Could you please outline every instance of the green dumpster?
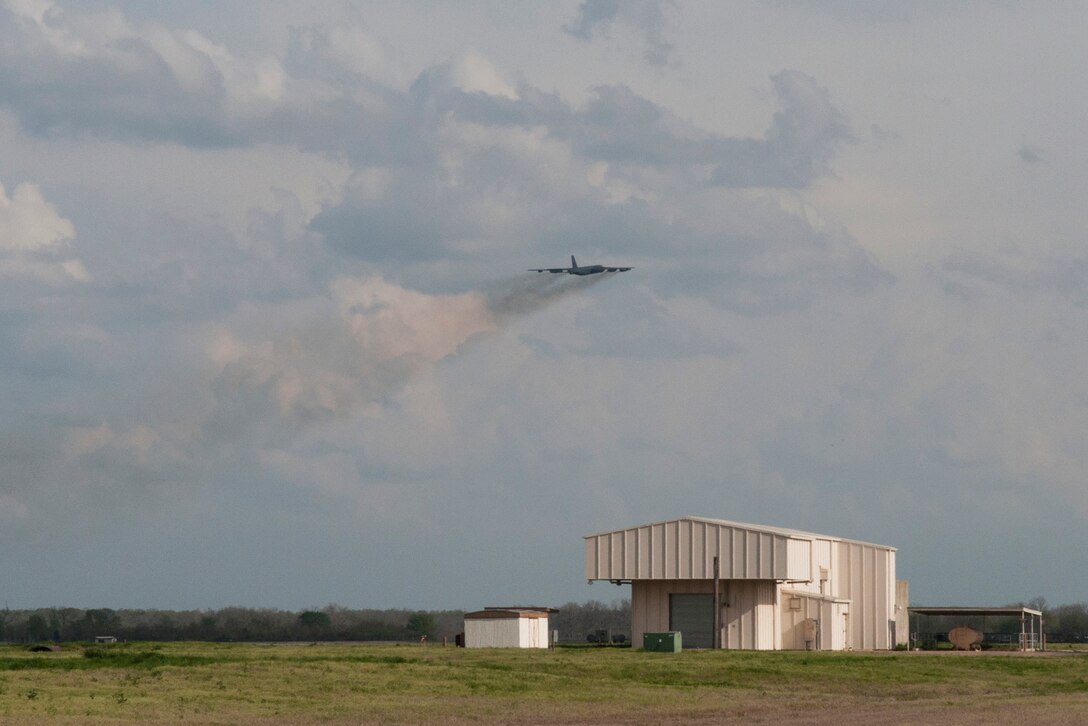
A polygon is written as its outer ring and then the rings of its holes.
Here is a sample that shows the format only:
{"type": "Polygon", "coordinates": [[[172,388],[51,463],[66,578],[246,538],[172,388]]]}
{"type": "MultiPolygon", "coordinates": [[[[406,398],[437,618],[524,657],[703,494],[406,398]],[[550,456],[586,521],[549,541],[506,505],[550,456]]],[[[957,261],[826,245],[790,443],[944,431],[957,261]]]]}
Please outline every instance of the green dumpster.
{"type": "Polygon", "coordinates": [[[682,633],[678,631],[668,631],[670,632],[644,633],[643,640],[643,649],[646,651],[657,652],[680,652],[682,649],[682,633]]]}

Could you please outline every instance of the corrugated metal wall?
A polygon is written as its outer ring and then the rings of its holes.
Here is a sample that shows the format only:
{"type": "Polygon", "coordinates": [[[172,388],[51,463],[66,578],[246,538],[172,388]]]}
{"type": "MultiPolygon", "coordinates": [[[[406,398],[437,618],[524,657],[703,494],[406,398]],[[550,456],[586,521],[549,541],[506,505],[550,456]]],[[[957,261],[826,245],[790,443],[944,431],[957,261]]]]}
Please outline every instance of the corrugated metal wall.
{"type": "Polygon", "coordinates": [[[713,577],[713,557],[719,556],[720,577],[724,579],[807,579],[809,575],[809,558],[801,558],[802,551],[808,543],[804,540],[795,549],[797,570],[792,570],[793,562],[788,556],[789,537],[782,534],[695,520],[684,519],[648,525],[585,537],[585,571],[587,579],[618,580],[657,579],[707,579],[713,577]]]}
{"type": "Polygon", "coordinates": [[[669,593],[713,593],[712,580],[684,580],[676,581],[652,580],[640,580],[632,582],[631,600],[632,616],[632,642],[635,647],[641,647],[644,632],[664,632],[669,630],[669,593]]]}
{"type": "Polygon", "coordinates": [[[832,638],[831,642],[833,650],[844,650],[850,647],[849,619],[850,615],[850,606],[845,603],[834,603],[831,608],[832,638]]]}
{"type": "Polygon", "coordinates": [[[777,583],[773,581],[754,581],[753,595],[755,616],[754,620],[755,632],[754,642],[752,648],[760,650],[772,650],[776,648],[780,628],[779,615],[776,605],[777,583]]]}
{"type": "Polygon", "coordinates": [[[801,580],[810,580],[813,567],[813,542],[809,540],[795,539],[788,539],[787,544],[788,571],[790,579],[801,580]]]}
{"type": "Polygon", "coordinates": [[[895,645],[909,645],[909,582],[906,580],[896,580],[895,609],[896,631],[895,645]]]}
{"type": "MultiPolygon", "coordinates": [[[[807,619],[821,621],[821,611],[824,601],[814,597],[807,597],[798,591],[796,593],[780,592],[780,637],[778,645],[779,649],[796,650],[806,650],[806,643],[804,623],[807,619]],[[798,609],[791,609],[791,602],[794,598],[797,602],[798,609]]],[[[817,644],[812,642],[812,649],[816,648],[817,644]]]]}
{"type": "Polygon", "coordinates": [[[491,618],[487,619],[465,619],[465,647],[479,647],[500,648],[519,647],[521,642],[520,635],[520,624],[521,618],[514,618],[502,619],[491,618]]]}
{"type": "Polygon", "coordinates": [[[465,619],[465,646],[475,648],[548,648],[548,618],[520,617],[522,618],[499,618],[465,619]]]}
{"type": "MultiPolygon", "coordinates": [[[[776,583],[772,580],[731,580],[722,582],[722,623],[723,631],[722,642],[724,648],[772,650],[776,647],[777,622],[776,601],[776,583]]],[[[663,632],[669,630],[669,594],[713,593],[713,580],[637,580],[632,582],[632,641],[635,647],[640,647],[645,632],[663,632]]]]}
{"type": "Polygon", "coordinates": [[[778,593],[779,586],[809,593],[822,601],[819,620],[828,637],[821,639],[821,648],[890,649],[896,644],[895,549],[788,530],[762,531],[751,525],[685,518],[585,537],[585,571],[587,579],[632,581],[633,643],[641,644],[642,633],[668,630],[668,593],[712,592],[713,556],[718,553],[723,591],[723,646],[730,648],[791,648],[796,641],[794,616],[785,617],[778,593]]]}
{"type": "Polygon", "coordinates": [[[518,647],[529,648],[548,648],[548,636],[549,620],[546,618],[519,618],[519,636],[518,647]]]}
{"type": "Polygon", "coordinates": [[[805,619],[815,619],[818,623],[818,633],[817,642],[811,647],[823,650],[844,650],[846,641],[844,629],[847,623],[843,616],[849,609],[849,603],[835,601],[829,597],[793,588],[780,590],[779,595],[780,628],[781,632],[779,647],[783,649],[803,649],[807,647],[804,626],[805,619]],[[797,599],[799,609],[791,609],[791,599],[797,599]]]}
{"type": "Polygon", "coordinates": [[[836,585],[834,595],[851,601],[847,647],[858,650],[889,649],[894,646],[895,615],[894,608],[894,551],[870,545],[848,542],[834,542],[834,548],[837,553],[834,580],[836,585]]]}

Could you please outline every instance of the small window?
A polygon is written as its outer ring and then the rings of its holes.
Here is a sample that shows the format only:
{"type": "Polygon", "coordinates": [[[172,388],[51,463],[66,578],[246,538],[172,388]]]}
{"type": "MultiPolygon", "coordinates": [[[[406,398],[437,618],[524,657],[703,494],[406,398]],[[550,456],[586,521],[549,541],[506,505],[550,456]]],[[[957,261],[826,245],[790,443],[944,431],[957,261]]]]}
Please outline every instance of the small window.
{"type": "Polygon", "coordinates": [[[801,610],[801,597],[789,597],[789,610],[793,611],[797,611],[801,610]]]}

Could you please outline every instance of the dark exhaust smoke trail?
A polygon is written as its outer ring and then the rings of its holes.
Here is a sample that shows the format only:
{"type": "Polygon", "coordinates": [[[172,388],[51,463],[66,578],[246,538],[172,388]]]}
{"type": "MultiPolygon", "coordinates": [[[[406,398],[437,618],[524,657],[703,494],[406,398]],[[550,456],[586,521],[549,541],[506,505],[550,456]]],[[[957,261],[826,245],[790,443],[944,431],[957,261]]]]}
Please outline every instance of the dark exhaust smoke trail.
{"type": "Polygon", "coordinates": [[[498,320],[503,321],[533,313],[565,298],[586,290],[604,280],[610,274],[604,273],[585,277],[547,274],[524,275],[496,283],[493,287],[484,291],[488,307],[498,320]]]}
{"type": "Polygon", "coordinates": [[[379,278],[339,278],[330,283],[330,300],[339,317],[328,317],[328,306],[316,306],[317,316],[255,338],[227,331],[209,342],[208,354],[212,369],[210,384],[216,407],[201,424],[201,440],[214,441],[253,435],[271,436],[288,435],[313,421],[346,417],[365,407],[379,407],[420,374],[502,329],[515,319],[537,312],[570,296],[582,293],[611,275],[606,273],[583,277],[546,274],[525,274],[495,282],[484,289],[458,294],[429,294],[402,287],[379,278]]]}

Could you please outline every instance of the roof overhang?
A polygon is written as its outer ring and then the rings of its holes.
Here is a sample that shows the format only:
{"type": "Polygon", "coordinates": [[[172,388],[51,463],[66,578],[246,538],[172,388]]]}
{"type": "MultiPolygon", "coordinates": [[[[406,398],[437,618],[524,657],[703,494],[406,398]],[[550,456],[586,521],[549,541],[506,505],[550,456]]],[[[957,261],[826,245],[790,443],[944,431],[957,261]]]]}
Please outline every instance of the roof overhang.
{"type": "Polygon", "coordinates": [[[797,597],[824,602],[839,604],[851,604],[851,600],[803,590],[796,590],[783,587],[780,592],[783,597],[797,597]]]}
{"type": "Polygon", "coordinates": [[[896,547],[866,541],[804,531],[788,528],[769,525],[755,524],[723,519],[687,515],[682,517],[623,528],[619,530],[605,531],[584,535],[584,539],[601,536],[636,528],[674,523],[684,521],[700,522],[781,536],[793,539],[808,540],[822,540],[862,545],[896,552],[896,547]]]}
{"type": "Polygon", "coordinates": [[[468,620],[485,619],[509,619],[520,618],[535,619],[548,618],[550,613],[558,613],[559,609],[546,607],[486,607],[483,610],[465,613],[464,618],[468,620]]]}
{"type": "Polygon", "coordinates": [[[908,613],[931,616],[1013,616],[1030,615],[1041,617],[1042,611],[1026,607],[972,607],[950,606],[936,606],[934,607],[908,607],[908,613]]]}

